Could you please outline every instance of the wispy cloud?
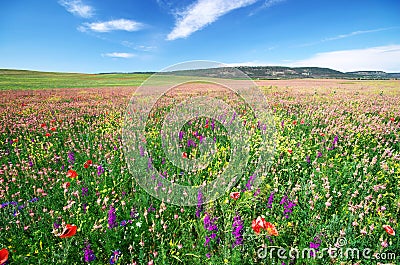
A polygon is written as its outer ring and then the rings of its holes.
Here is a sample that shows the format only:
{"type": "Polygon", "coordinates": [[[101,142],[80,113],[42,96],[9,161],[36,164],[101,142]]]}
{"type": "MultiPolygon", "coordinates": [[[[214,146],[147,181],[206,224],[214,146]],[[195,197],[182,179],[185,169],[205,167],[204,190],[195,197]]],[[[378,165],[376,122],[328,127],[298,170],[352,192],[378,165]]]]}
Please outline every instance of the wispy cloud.
{"type": "Polygon", "coordinates": [[[381,46],[362,49],[344,50],[320,53],[317,54],[307,59],[298,61],[290,64],[290,66],[306,66],[327,67],[344,72],[362,70],[380,70],[388,72],[400,72],[400,45],[389,45],[385,46],[381,46]]]}
{"type": "Polygon", "coordinates": [[[148,52],[156,50],[157,48],[156,46],[144,45],[139,45],[129,41],[122,41],[121,44],[126,47],[127,47],[140,51],[148,52]]]}
{"type": "Polygon", "coordinates": [[[115,52],[111,52],[113,53],[106,53],[101,55],[104,57],[121,58],[131,58],[135,56],[135,54],[129,53],[115,52]]]}
{"type": "Polygon", "coordinates": [[[59,3],[61,5],[66,8],[67,11],[77,16],[85,18],[89,18],[93,16],[94,14],[94,9],[92,6],[85,4],[80,0],[60,0],[59,3]]]}
{"type": "Polygon", "coordinates": [[[199,0],[182,12],[177,14],[178,17],[173,30],[167,35],[167,40],[173,40],[181,38],[185,38],[195,32],[216,21],[220,17],[229,12],[235,9],[251,5],[259,0],[199,0]]]}
{"type": "Polygon", "coordinates": [[[351,37],[359,35],[372,33],[390,30],[398,28],[399,27],[388,27],[386,28],[382,28],[366,30],[362,30],[354,31],[350,33],[337,35],[338,36],[329,37],[322,39],[318,41],[304,44],[298,45],[301,47],[311,46],[326,42],[342,39],[351,37]]]}
{"type": "Polygon", "coordinates": [[[133,31],[137,31],[143,28],[143,24],[132,20],[124,19],[116,19],[118,20],[113,20],[102,22],[85,23],[77,28],[79,29],[77,30],[83,31],[92,30],[90,31],[101,32],[107,32],[119,30],[132,32],[133,31]]]}
{"type": "Polygon", "coordinates": [[[263,4],[259,7],[251,12],[249,15],[250,16],[254,15],[260,11],[264,9],[269,8],[275,5],[286,1],[287,0],[265,0],[263,4]]]}

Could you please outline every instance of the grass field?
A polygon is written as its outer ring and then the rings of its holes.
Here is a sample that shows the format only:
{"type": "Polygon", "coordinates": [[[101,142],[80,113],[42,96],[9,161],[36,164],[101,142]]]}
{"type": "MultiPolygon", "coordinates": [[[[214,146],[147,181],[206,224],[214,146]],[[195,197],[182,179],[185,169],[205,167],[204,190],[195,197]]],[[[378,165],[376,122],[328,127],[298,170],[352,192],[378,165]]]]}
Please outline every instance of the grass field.
{"type": "Polygon", "coordinates": [[[149,77],[149,74],[91,74],[69,73],[63,73],[41,72],[18,70],[14,70],[0,69],[0,90],[31,90],[57,88],[67,88],[110,87],[133,86],[139,86],[145,79],[149,77]]]}
{"type": "MultiPolygon", "coordinates": [[[[222,198],[209,204],[201,205],[201,195],[197,207],[181,207],[168,204],[152,197],[140,187],[127,168],[123,151],[121,130],[127,105],[137,86],[145,79],[147,75],[97,75],[38,73],[1,70],[0,78],[0,100],[0,250],[0,264],[8,258],[9,264],[271,264],[357,264],[399,264],[400,252],[400,132],[400,81],[293,80],[261,81],[257,83],[265,95],[274,117],[277,141],[274,161],[259,187],[253,189],[251,167],[243,171],[242,179],[222,198]],[[369,249],[370,258],[334,255],[334,249],[369,249]],[[300,250],[300,256],[290,257],[287,252],[292,248],[300,250]],[[272,258],[262,256],[263,251],[274,249],[272,258]],[[302,257],[301,252],[306,249],[311,257],[302,257]],[[278,255],[278,246],[288,251],[278,255]]],[[[183,136],[180,140],[185,149],[184,159],[191,159],[196,156],[203,135],[213,136],[218,147],[212,166],[201,172],[191,181],[199,183],[211,181],[209,177],[217,175],[229,161],[229,138],[218,122],[213,128],[208,120],[200,118],[182,127],[183,136]]],[[[145,137],[152,148],[152,167],[158,168],[165,178],[172,181],[185,181],[177,168],[170,165],[159,147],[159,128],[163,113],[155,111],[145,137]]],[[[251,119],[243,112],[238,111],[238,119],[251,125],[251,119]]],[[[256,153],[258,144],[251,144],[250,149],[256,153]]]]}

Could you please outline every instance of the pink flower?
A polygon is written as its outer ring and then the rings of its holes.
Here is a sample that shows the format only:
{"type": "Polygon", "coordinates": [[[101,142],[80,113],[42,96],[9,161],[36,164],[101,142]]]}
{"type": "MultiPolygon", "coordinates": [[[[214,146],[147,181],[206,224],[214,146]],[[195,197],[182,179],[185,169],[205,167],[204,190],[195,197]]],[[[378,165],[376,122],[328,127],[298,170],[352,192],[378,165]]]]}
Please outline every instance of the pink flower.
{"type": "Polygon", "coordinates": [[[388,244],[386,240],[382,242],[381,245],[383,248],[389,247],[388,246],[388,244]]]}

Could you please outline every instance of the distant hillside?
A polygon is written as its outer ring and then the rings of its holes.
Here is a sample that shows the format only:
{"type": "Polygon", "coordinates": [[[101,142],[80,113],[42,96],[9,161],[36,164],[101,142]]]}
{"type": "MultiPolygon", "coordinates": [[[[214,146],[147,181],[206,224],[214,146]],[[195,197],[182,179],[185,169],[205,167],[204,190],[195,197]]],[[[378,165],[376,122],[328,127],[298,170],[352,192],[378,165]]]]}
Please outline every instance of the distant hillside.
{"type": "MultiPolygon", "coordinates": [[[[138,86],[155,72],[111,73],[88,74],[80,73],[68,73],[46,72],[24,70],[4,69],[0,69],[0,90],[19,89],[37,89],[60,88],[72,88],[105,87],[138,86]]],[[[252,67],[246,66],[238,67],[227,67],[206,69],[165,72],[159,74],[173,75],[196,76],[227,78],[243,78],[243,75],[237,75],[237,71],[232,70],[236,68],[247,74],[251,79],[291,79],[306,78],[323,79],[325,78],[332,79],[375,80],[400,79],[400,73],[388,73],[380,71],[363,71],[349,72],[345,73],[327,68],[311,67],[298,67],[294,68],[279,66],[256,66],[252,67]]]]}
{"type": "MultiPolygon", "coordinates": [[[[251,79],[284,79],[307,78],[324,79],[322,78],[339,79],[371,79],[375,80],[388,79],[396,79],[400,78],[400,73],[388,73],[380,71],[365,71],[349,72],[345,73],[327,68],[313,67],[296,67],[272,66],[238,66],[240,67],[235,67],[248,75],[251,79]]],[[[235,71],[232,71],[233,67],[220,67],[222,68],[201,69],[177,71],[166,73],[164,74],[185,75],[191,75],[226,78],[238,78],[241,76],[236,76],[235,71]]]]}

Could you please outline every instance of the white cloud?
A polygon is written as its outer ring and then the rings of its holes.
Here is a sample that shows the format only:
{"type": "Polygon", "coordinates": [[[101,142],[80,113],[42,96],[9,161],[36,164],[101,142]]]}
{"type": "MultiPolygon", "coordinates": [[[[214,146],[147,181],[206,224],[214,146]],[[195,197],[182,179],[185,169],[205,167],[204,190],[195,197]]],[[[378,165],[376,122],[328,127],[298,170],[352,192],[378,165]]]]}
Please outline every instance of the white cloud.
{"type": "Polygon", "coordinates": [[[108,32],[117,30],[130,31],[128,32],[136,31],[140,30],[143,26],[143,24],[132,20],[124,19],[116,19],[118,20],[113,20],[102,22],[84,23],[83,26],[78,26],[78,30],[82,31],[86,31],[88,29],[97,32],[108,32]]]}
{"type": "Polygon", "coordinates": [[[385,46],[381,46],[362,49],[344,50],[320,53],[317,54],[305,60],[300,60],[290,64],[289,66],[307,66],[326,67],[345,72],[361,70],[367,71],[368,70],[380,70],[388,72],[400,72],[400,45],[389,45],[385,46]]]}
{"type": "Polygon", "coordinates": [[[190,6],[184,11],[181,13],[177,14],[179,17],[176,22],[173,30],[167,35],[167,40],[174,40],[180,38],[185,38],[193,33],[214,22],[220,17],[229,12],[233,10],[253,4],[259,0],[199,0],[190,6]]]}
{"type": "Polygon", "coordinates": [[[101,55],[104,57],[121,58],[131,58],[135,56],[135,54],[129,53],[115,52],[111,52],[113,53],[106,53],[101,55]]]}
{"type": "Polygon", "coordinates": [[[359,35],[372,33],[390,30],[398,28],[399,27],[389,27],[385,28],[381,28],[368,30],[364,30],[354,31],[350,33],[345,34],[341,34],[336,36],[325,38],[315,42],[303,44],[299,45],[299,47],[311,46],[319,44],[325,42],[337,40],[351,37],[359,35]]]}
{"type": "Polygon", "coordinates": [[[284,2],[287,0],[265,0],[265,2],[258,8],[249,14],[249,16],[251,16],[264,9],[269,8],[273,6],[282,2],[284,2]]]}
{"type": "Polygon", "coordinates": [[[263,5],[262,7],[264,8],[268,8],[279,3],[286,1],[287,0],[266,0],[263,5]]]}
{"type": "Polygon", "coordinates": [[[61,5],[66,8],[67,11],[77,16],[85,18],[88,18],[92,17],[94,13],[94,8],[89,5],[85,4],[80,0],[60,0],[59,3],[61,5]]]}
{"type": "Polygon", "coordinates": [[[148,52],[156,50],[157,48],[156,46],[144,45],[138,45],[132,42],[128,41],[122,41],[121,44],[127,47],[140,51],[148,52]]]}

